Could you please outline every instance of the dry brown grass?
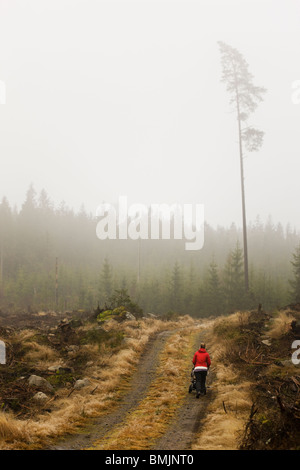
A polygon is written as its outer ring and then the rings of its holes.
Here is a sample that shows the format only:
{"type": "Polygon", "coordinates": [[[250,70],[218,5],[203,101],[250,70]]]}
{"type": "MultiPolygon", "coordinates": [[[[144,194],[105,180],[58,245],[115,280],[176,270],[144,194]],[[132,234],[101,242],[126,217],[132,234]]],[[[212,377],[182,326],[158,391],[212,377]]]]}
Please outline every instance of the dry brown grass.
{"type": "Polygon", "coordinates": [[[289,310],[285,310],[280,312],[279,313],[274,319],[268,333],[271,338],[275,339],[279,339],[290,331],[292,321],[295,320],[294,316],[291,314],[289,310]]]}
{"type": "Polygon", "coordinates": [[[27,440],[28,436],[25,422],[21,422],[13,417],[12,415],[1,412],[0,415],[0,439],[5,441],[7,440],[11,441],[15,440],[22,441],[27,440]]]}
{"type": "Polygon", "coordinates": [[[251,401],[249,397],[251,387],[251,383],[246,382],[227,385],[217,378],[217,383],[215,382],[213,387],[216,387],[217,397],[210,405],[207,411],[208,414],[201,427],[202,430],[192,448],[194,450],[234,450],[238,449],[244,430],[246,421],[248,419],[251,406],[251,401]]]}
{"type": "Polygon", "coordinates": [[[33,338],[36,334],[37,333],[33,330],[29,329],[23,329],[25,330],[17,331],[15,332],[14,337],[15,342],[19,343],[23,343],[33,338]]]}
{"type": "Polygon", "coordinates": [[[165,347],[160,356],[160,364],[157,370],[156,377],[150,387],[146,398],[142,400],[139,406],[121,426],[113,431],[103,440],[96,444],[92,449],[103,450],[115,449],[122,450],[128,450],[132,449],[136,450],[149,449],[155,440],[163,434],[168,424],[186,393],[186,375],[187,365],[190,361],[191,352],[194,345],[195,330],[186,327],[185,330],[179,331],[172,335],[167,342],[165,347]],[[170,362],[170,353],[173,359],[170,362]]]}
{"type": "Polygon", "coordinates": [[[37,342],[36,339],[37,332],[31,329],[26,329],[14,332],[13,340],[14,344],[18,344],[22,347],[25,352],[23,357],[23,361],[32,363],[38,366],[43,364],[43,368],[47,368],[50,364],[53,365],[53,361],[56,361],[59,357],[57,352],[55,350],[48,346],[37,342]]]}
{"type": "Polygon", "coordinates": [[[249,321],[250,313],[251,312],[247,312],[239,311],[227,316],[221,316],[216,319],[213,324],[213,329],[214,327],[215,331],[224,329],[224,330],[228,329],[233,330],[231,329],[237,328],[241,329],[245,327],[249,321]]]}
{"type": "Polygon", "coordinates": [[[28,343],[27,350],[26,354],[24,356],[24,360],[32,362],[38,364],[42,362],[45,368],[47,366],[49,362],[53,363],[53,361],[57,360],[59,356],[57,352],[48,346],[44,345],[42,345],[34,341],[30,341],[32,342],[28,343]]]}

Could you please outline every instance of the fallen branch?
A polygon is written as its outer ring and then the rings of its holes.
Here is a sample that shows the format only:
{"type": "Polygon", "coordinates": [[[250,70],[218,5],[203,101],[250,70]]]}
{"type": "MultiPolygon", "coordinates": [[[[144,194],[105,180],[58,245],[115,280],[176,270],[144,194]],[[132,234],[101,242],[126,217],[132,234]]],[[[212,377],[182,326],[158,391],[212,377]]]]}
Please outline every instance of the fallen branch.
{"type": "Polygon", "coordinates": [[[54,397],[51,398],[45,402],[44,407],[48,405],[50,404],[48,403],[50,403],[55,400],[56,400],[57,396],[55,394],[54,397]]]}
{"type": "Polygon", "coordinates": [[[253,403],[251,407],[250,416],[249,415],[249,419],[251,422],[253,418],[256,413],[257,413],[258,409],[259,408],[255,408],[255,403],[253,403]]]}
{"type": "Polygon", "coordinates": [[[68,399],[73,392],[74,392],[75,388],[73,388],[67,396],[68,399]]]}
{"type": "Polygon", "coordinates": [[[241,356],[240,352],[239,355],[239,356],[241,360],[249,364],[254,365],[270,365],[274,362],[259,362],[248,360],[241,356]]]}
{"type": "Polygon", "coordinates": [[[91,395],[95,392],[98,387],[98,384],[90,393],[91,395]]]}

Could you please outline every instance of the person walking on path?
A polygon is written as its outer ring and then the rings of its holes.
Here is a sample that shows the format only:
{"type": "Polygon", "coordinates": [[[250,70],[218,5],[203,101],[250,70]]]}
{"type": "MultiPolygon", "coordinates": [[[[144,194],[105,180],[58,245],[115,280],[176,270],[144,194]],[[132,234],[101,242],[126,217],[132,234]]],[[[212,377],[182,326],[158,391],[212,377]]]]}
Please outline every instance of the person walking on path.
{"type": "Polygon", "coordinates": [[[205,348],[205,343],[201,343],[199,350],[195,352],[193,359],[194,368],[194,372],[196,379],[196,389],[197,393],[196,398],[199,398],[200,395],[206,395],[206,379],[208,370],[211,364],[211,360],[209,355],[205,348]]]}

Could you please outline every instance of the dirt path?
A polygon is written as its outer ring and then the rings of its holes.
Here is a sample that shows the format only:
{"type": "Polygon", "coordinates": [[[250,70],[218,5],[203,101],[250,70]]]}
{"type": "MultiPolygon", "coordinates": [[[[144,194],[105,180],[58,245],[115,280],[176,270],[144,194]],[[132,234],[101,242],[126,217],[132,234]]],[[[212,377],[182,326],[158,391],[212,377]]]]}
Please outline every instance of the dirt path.
{"type": "Polygon", "coordinates": [[[187,391],[187,395],[182,405],[170,423],[167,431],[163,437],[158,440],[152,448],[152,450],[190,450],[195,437],[201,428],[201,424],[206,415],[208,405],[214,398],[215,392],[212,385],[213,379],[213,374],[210,374],[207,379],[207,394],[196,400],[196,393],[194,390],[190,395],[187,391]]]}
{"type": "MultiPolygon", "coordinates": [[[[206,380],[207,394],[196,400],[196,391],[194,390],[188,394],[188,390],[191,378],[189,373],[186,380],[187,388],[187,394],[181,406],[171,421],[167,430],[163,437],[156,441],[151,450],[189,450],[197,434],[206,415],[208,404],[215,398],[215,391],[213,387],[214,373],[210,370],[206,380]]],[[[194,347],[195,351],[197,350],[200,340],[205,342],[205,331],[202,330],[195,342],[194,347]]]]}
{"type": "Polygon", "coordinates": [[[158,364],[159,355],[164,346],[166,339],[173,331],[164,331],[153,337],[149,341],[144,351],[141,356],[137,369],[132,378],[129,384],[129,392],[122,398],[117,407],[113,412],[106,414],[95,420],[79,434],[68,436],[49,448],[51,450],[79,450],[90,446],[95,440],[99,440],[115,426],[121,422],[131,411],[136,408],[138,404],[145,396],[155,374],[156,368],[158,364]]]}
{"type": "MultiPolygon", "coordinates": [[[[159,362],[159,356],[165,345],[167,338],[175,331],[165,331],[152,338],[147,345],[145,350],[140,359],[137,369],[128,385],[129,390],[119,402],[116,408],[111,412],[96,419],[86,428],[79,434],[72,436],[68,436],[63,440],[50,447],[50,450],[77,450],[91,448],[94,442],[101,440],[128,417],[138,406],[141,401],[146,397],[149,387],[154,379],[159,362]]],[[[165,434],[154,443],[151,450],[185,450],[190,449],[194,438],[199,429],[207,411],[207,406],[213,398],[214,392],[212,385],[213,380],[213,374],[209,375],[207,381],[208,388],[207,395],[196,399],[196,394],[194,390],[190,395],[188,392],[190,381],[190,372],[187,372],[186,379],[186,394],[177,411],[171,420],[165,434]]],[[[195,343],[195,351],[198,347],[199,335],[195,343]]],[[[203,339],[204,335],[202,329],[201,338],[203,339]]]]}

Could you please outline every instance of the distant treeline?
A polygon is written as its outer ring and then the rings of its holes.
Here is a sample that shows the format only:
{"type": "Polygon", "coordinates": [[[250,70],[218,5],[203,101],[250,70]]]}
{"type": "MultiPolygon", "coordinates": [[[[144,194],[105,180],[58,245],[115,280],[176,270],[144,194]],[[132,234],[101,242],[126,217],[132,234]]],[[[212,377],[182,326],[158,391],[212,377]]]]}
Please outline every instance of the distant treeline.
{"type": "Polygon", "coordinates": [[[288,226],[283,228],[281,224],[274,226],[270,220],[263,224],[259,218],[248,227],[250,279],[250,292],[246,293],[244,289],[242,243],[242,232],[233,224],[228,228],[219,227],[215,229],[205,224],[204,247],[198,251],[185,251],[185,240],[99,240],[96,235],[97,220],[83,209],[76,214],[63,203],[55,208],[44,189],[39,196],[31,185],[20,211],[11,208],[5,197],[0,204],[0,309],[4,311],[27,310],[31,311],[55,309],[60,310],[90,309],[103,306],[116,289],[125,289],[133,300],[147,312],[162,314],[171,311],[198,316],[215,315],[239,309],[257,308],[259,303],[266,310],[285,305],[297,299],[295,257],[299,249],[299,234],[288,226]]]}

